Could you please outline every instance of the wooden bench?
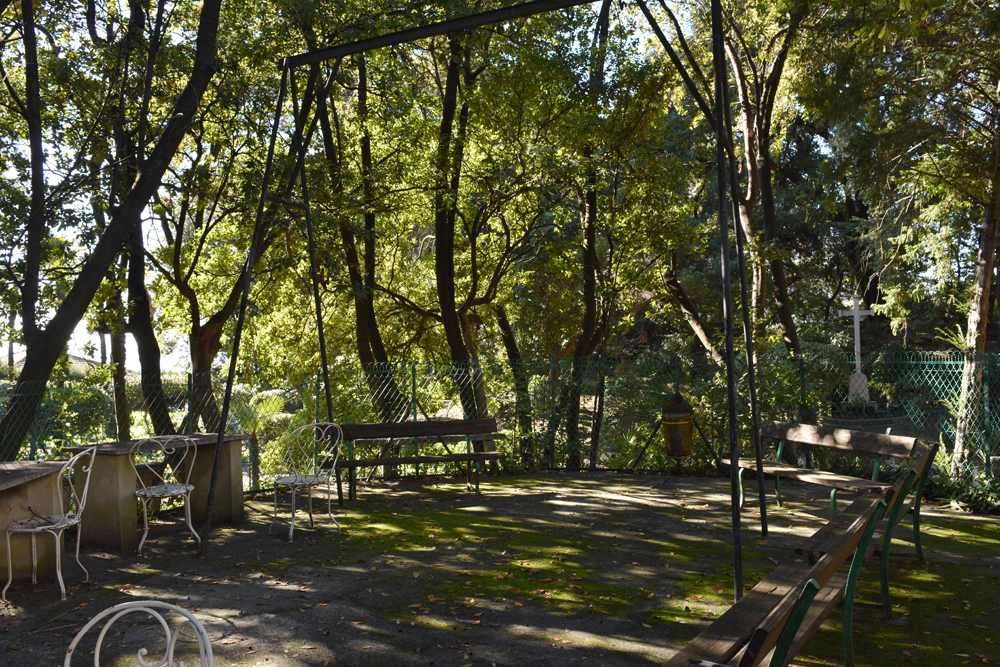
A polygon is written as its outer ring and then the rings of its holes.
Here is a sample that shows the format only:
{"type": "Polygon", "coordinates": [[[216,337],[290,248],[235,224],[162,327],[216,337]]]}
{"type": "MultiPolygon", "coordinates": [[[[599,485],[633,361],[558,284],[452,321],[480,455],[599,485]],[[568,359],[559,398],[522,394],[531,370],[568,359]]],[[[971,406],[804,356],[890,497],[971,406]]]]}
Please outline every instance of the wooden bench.
{"type": "Polygon", "coordinates": [[[475,491],[479,494],[479,472],[481,463],[505,458],[504,454],[495,450],[495,441],[505,439],[504,435],[498,432],[495,418],[486,419],[413,421],[393,423],[342,424],[343,439],[347,444],[345,457],[338,460],[337,467],[349,470],[349,498],[356,501],[357,469],[378,466],[415,465],[419,475],[419,465],[453,462],[466,464],[467,487],[471,489],[472,464],[475,464],[475,491]],[[365,458],[354,458],[355,446],[367,446],[378,445],[385,452],[385,445],[412,444],[413,455],[403,456],[391,456],[381,455],[365,458]],[[440,443],[445,449],[446,454],[420,454],[420,444],[440,443]],[[452,451],[449,444],[465,444],[464,452],[452,451]]]}
{"type": "MultiPolygon", "coordinates": [[[[761,425],[760,436],[779,442],[773,459],[764,459],[763,472],[774,476],[777,502],[781,506],[780,478],[785,477],[831,488],[830,496],[832,513],[836,516],[837,508],[836,502],[838,490],[867,493],[885,493],[891,490],[892,484],[876,481],[882,459],[888,457],[906,462],[912,459],[917,443],[917,438],[889,435],[884,435],[843,429],[827,428],[804,424],[763,421],[761,425]],[[813,468],[800,468],[780,461],[786,443],[803,444],[812,447],[822,447],[849,454],[876,456],[875,468],[871,480],[833,473],[813,468]]],[[[739,461],[740,501],[742,507],[745,495],[744,470],[756,470],[756,460],[742,457],[739,461]]],[[[923,488],[923,477],[919,487],[923,488]]]]}
{"type": "Polygon", "coordinates": [[[801,645],[798,638],[806,630],[806,637],[819,626],[810,619],[817,601],[832,608],[838,595],[851,600],[870,540],[888,504],[883,497],[863,496],[827,528],[823,552],[813,564],[791,563],[780,565],[669,660],[666,667],[680,667],[692,664],[749,667],[767,663],[773,667],[787,664],[801,645]],[[847,574],[840,574],[840,569],[854,554],[847,574]]]}

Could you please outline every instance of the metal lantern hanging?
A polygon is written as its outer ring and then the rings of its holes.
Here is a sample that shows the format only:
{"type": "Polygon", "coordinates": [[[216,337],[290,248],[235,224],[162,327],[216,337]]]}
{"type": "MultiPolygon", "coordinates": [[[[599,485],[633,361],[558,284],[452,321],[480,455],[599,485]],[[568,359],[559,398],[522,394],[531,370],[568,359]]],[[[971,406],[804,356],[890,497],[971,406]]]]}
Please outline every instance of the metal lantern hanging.
{"type": "Polygon", "coordinates": [[[693,425],[693,411],[690,405],[681,397],[679,393],[675,393],[674,397],[670,399],[664,404],[661,420],[661,426],[667,454],[673,457],[687,457],[692,455],[693,425]]]}

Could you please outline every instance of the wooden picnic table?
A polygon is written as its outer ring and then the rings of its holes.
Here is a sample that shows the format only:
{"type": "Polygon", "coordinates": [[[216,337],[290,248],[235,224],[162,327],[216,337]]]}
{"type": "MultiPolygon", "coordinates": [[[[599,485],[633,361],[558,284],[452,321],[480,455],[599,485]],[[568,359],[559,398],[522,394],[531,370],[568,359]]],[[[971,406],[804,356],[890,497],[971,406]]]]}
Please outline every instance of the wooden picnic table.
{"type": "MultiPolygon", "coordinates": [[[[82,523],[82,544],[88,547],[117,552],[137,550],[139,539],[135,473],[129,456],[134,446],[143,440],[105,442],[98,445],[91,480],[90,495],[82,523]]],[[[221,466],[212,513],[212,523],[233,523],[244,519],[243,487],[242,443],[251,437],[246,434],[225,434],[221,466]]],[[[191,495],[192,518],[196,521],[204,521],[218,434],[208,433],[179,434],[192,440],[197,450],[190,482],[195,488],[191,495]]],[[[140,451],[158,451],[152,437],[147,447],[141,447],[140,451]]],[[[71,447],[67,450],[73,452],[81,451],[87,447],[71,447]]]]}

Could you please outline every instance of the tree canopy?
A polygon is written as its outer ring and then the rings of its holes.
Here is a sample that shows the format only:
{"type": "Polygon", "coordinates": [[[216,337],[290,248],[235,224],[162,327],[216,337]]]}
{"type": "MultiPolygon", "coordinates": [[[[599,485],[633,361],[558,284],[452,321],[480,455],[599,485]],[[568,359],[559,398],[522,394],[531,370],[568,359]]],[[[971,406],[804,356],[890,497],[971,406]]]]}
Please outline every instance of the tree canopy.
{"type": "MultiPolygon", "coordinates": [[[[237,377],[261,390],[310,384],[320,363],[304,219],[292,140],[296,123],[317,113],[319,126],[303,162],[318,254],[315,269],[332,362],[369,368],[397,361],[504,362],[567,357],[578,368],[594,355],[654,355],[719,364],[723,320],[714,211],[711,38],[706,6],[687,1],[649,5],[663,36],[655,35],[640,8],[607,1],[387,47],[341,60],[328,95],[317,95],[334,62],[295,70],[298,109],[284,105],[272,178],[237,377]]],[[[156,403],[164,351],[187,347],[190,371],[204,388],[195,410],[202,425],[213,430],[219,418],[212,382],[228,358],[276,98],[280,57],[500,6],[459,1],[419,4],[334,2],[66,3],[56,0],[3,3],[0,206],[4,338],[26,348],[27,360],[0,428],[0,456],[15,457],[26,432],[11,411],[31,412],[78,322],[112,341],[111,359],[123,374],[123,336],[137,341],[147,402],[156,403]]],[[[732,0],[724,3],[733,139],[726,149],[739,181],[738,220],[747,244],[751,285],[749,313],[760,353],[801,354],[851,347],[852,337],[836,309],[855,292],[878,314],[864,325],[869,348],[996,350],[997,225],[1000,197],[1000,10],[984,0],[809,4],[795,0],[732,0]]],[[[489,414],[491,405],[472,377],[462,400],[465,414],[489,414]]],[[[391,388],[376,408],[383,419],[397,418],[401,394],[391,388]]],[[[580,397],[561,396],[572,441],[580,397]]],[[[155,430],[169,433],[178,425],[165,418],[155,430]]]]}

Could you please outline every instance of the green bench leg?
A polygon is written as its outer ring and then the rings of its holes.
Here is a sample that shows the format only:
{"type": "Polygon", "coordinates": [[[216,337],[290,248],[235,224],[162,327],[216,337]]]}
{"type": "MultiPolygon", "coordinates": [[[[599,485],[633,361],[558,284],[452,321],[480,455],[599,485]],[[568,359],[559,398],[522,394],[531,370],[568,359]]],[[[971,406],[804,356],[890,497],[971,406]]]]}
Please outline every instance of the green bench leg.
{"type": "Polygon", "coordinates": [[[916,555],[918,562],[922,564],[925,562],[923,554],[920,533],[920,509],[922,496],[926,480],[933,465],[940,443],[936,442],[932,446],[928,455],[929,459],[920,478],[917,483],[913,507],[913,535],[916,555]]]}
{"type": "Polygon", "coordinates": [[[813,600],[821,588],[815,579],[809,579],[803,587],[799,599],[779,637],[775,647],[769,667],[780,667],[784,664],[786,655],[805,616],[813,600]]]}
{"type": "MultiPolygon", "coordinates": [[[[775,492],[778,506],[782,508],[783,504],[780,489],[780,477],[775,474],[775,492]]],[[[775,460],[781,462],[783,456],[783,452],[786,440],[781,440],[778,445],[775,455],[775,460]]]]}
{"type": "Polygon", "coordinates": [[[853,619],[854,595],[869,543],[876,529],[884,514],[887,504],[884,500],[880,500],[853,557],[845,589],[843,601],[843,643],[846,667],[854,667],[855,663],[853,655],[853,619]]]}
{"type": "Polygon", "coordinates": [[[892,537],[899,514],[906,503],[906,498],[917,472],[911,468],[908,472],[905,480],[900,490],[900,498],[895,504],[888,519],[880,553],[881,565],[881,589],[886,620],[893,620],[889,587],[889,567],[892,537]]]}
{"type": "Polygon", "coordinates": [[[832,517],[836,517],[837,513],[837,509],[836,496],[838,489],[833,488],[830,494],[830,501],[831,505],[832,517]]]}

